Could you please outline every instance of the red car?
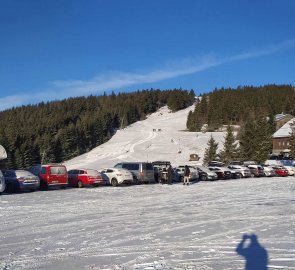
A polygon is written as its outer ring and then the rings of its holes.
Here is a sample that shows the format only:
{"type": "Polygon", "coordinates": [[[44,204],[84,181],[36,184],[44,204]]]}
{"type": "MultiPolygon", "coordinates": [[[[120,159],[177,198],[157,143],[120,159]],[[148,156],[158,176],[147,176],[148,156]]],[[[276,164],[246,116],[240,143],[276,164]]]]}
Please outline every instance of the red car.
{"type": "Polygon", "coordinates": [[[97,170],[91,169],[74,169],[68,171],[68,177],[70,186],[75,187],[81,188],[85,186],[85,185],[89,185],[96,186],[104,184],[104,183],[103,179],[101,175],[97,170]]]}
{"type": "Polygon", "coordinates": [[[283,167],[279,166],[274,166],[273,169],[274,169],[276,174],[278,175],[276,176],[281,176],[283,177],[288,176],[288,170],[283,167]]]}
{"type": "Polygon", "coordinates": [[[61,164],[49,164],[47,165],[35,165],[30,168],[30,172],[31,172],[36,175],[40,178],[40,188],[46,190],[50,187],[56,187],[65,188],[68,184],[68,175],[67,170],[65,166],[61,164]]]}

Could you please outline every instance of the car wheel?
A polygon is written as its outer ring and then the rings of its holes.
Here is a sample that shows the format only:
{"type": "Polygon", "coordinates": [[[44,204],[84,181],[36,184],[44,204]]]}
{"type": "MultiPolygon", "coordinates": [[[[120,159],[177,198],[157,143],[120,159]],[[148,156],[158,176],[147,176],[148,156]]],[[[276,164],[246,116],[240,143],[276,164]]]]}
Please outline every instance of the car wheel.
{"type": "Polygon", "coordinates": [[[116,178],[113,178],[111,181],[111,185],[115,187],[118,186],[118,182],[116,178]]]}
{"type": "Polygon", "coordinates": [[[201,177],[201,181],[206,181],[207,180],[207,176],[206,175],[202,175],[201,177]]]}
{"type": "Polygon", "coordinates": [[[237,180],[238,179],[242,178],[242,174],[238,173],[236,175],[237,180]]]}
{"type": "Polygon", "coordinates": [[[83,184],[82,181],[78,181],[77,184],[78,189],[79,188],[83,188],[83,184]]]}
{"type": "Polygon", "coordinates": [[[41,181],[40,185],[40,189],[43,190],[48,190],[48,183],[44,181],[41,181]]]}
{"type": "Polygon", "coordinates": [[[7,185],[7,192],[9,193],[13,193],[14,191],[14,189],[12,185],[7,185]]]}

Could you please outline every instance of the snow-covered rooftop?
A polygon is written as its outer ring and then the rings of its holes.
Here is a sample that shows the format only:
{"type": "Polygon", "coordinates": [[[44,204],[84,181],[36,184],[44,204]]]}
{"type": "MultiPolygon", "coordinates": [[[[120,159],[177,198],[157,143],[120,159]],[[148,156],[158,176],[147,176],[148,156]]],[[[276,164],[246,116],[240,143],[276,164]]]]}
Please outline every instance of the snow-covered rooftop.
{"type": "Polygon", "coordinates": [[[273,138],[276,138],[289,137],[292,130],[291,131],[291,126],[290,126],[295,120],[295,118],[293,118],[285,124],[273,134],[273,138]]]}

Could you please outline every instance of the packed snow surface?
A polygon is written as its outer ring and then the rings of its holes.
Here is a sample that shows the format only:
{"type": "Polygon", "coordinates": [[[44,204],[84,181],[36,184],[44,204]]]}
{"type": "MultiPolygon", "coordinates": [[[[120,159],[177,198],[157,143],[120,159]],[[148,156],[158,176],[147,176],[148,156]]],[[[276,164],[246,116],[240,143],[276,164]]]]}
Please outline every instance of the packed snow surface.
{"type": "Polygon", "coordinates": [[[294,201],[295,177],[256,178],[196,183],[186,187],[181,184],[165,185],[158,184],[144,185],[57,190],[9,195],[1,195],[0,200],[0,214],[1,218],[0,235],[0,269],[6,270],[27,269],[43,269],[52,270],[61,269],[130,270],[202,269],[233,270],[244,269],[245,260],[235,251],[244,234],[256,234],[260,244],[267,251],[269,260],[269,269],[295,269],[295,228],[294,201]]]}
{"type": "MultiPolygon", "coordinates": [[[[186,131],[186,124],[188,113],[194,110],[194,105],[183,110],[173,113],[171,113],[167,107],[163,107],[158,111],[148,116],[146,120],[139,121],[124,129],[118,130],[114,136],[106,143],[97,147],[88,153],[75,158],[65,163],[66,166],[71,169],[78,168],[86,168],[101,169],[114,166],[116,163],[124,161],[156,161],[160,160],[169,161],[175,166],[180,165],[196,163],[197,162],[189,162],[190,154],[197,154],[201,157],[204,157],[204,152],[211,135],[219,144],[219,149],[222,149],[225,133],[221,132],[204,133],[200,132],[190,132],[186,131]]],[[[200,160],[199,164],[203,163],[200,160]]]]}

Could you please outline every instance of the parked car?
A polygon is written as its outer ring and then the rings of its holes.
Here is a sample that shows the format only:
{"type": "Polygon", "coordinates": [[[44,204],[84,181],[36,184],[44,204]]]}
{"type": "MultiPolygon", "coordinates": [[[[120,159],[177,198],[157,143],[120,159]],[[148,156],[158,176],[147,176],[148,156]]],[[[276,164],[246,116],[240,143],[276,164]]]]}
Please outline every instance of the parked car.
{"type": "Polygon", "coordinates": [[[295,172],[295,167],[291,166],[284,166],[284,168],[288,171],[288,175],[290,176],[294,176],[295,172]]]}
{"type": "Polygon", "coordinates": [[[209,161],[208,163],[208,167],[225,167],[225,164],[223,162],[217,161],[209,161]]]}
{"type": "Polygon", "coordinates": [[[133,174],[128,170],[120,168],[107,168],[101,171],[101,173],[103,178],[107,179],[108,183],[115,187],[121,184],[132,184],[133,182],[133,174]]]}
{"type": "MultiPolygon", "coordinates": [[[[184,179],[184,175],[185,167],[184,165],[180,165],[174,169],[175,174],[176,172],[176,177],[174,178],[178,179],[175,181],[183,181],[184,179]]],[[[189,180],[191,181],[195,181],[199,179],[199,174],[197,169],[192,166],[188,166],[190,170],[189,180]]]]}
{"type": "Polygon", "coordinates": [[[210,170],[206,167],[202,166],[198,166],[195,168],[197,168],[199,175],[199,180],[203,181],[212,180],[210,181],[218,180],[218,177],[216,173],[210,170]]]}
{"type": "Polygon", "coordinates": [[[265,165],[261,165],[263,168],[264,176],[268,177],[272,177],[277,175],[274,169],[270,166],[265,165]]]}
{"type": "Polygon", "coordinates": [[[282,166],[273,166],[273,168],[275,171],[277,176],[281,176],[284,177],[288,176],[288,170],[287,170],[282,166]]]}
{"type": "Polygon", "coordinates": [[[263,168],[261,165],[253,164],[251,165],[246,166],[250,169],[250,170],[252,177],[260,177],[265,176],[263,168]]]}
{"type": "Polygon", "coordinates": [[[243,166],[237,165],[229,165],[228,167],[231,171],[233,175],[233,177],[237,179],[238,178],[244,178],[251,177],[251,173],[249,168],[243,166]]]}
{"type": "Polygon", "coordinates": [[[96,170],[92,169],[73,169],[68,171],[68,181],[70,186],[75,187],[81,188],[88,185],[96,186],[105,184],[104,183],[104,181],[101,175],[101,173],[96,170]]]}
{"type": "Polygon", "coordinates": [[[133,173],[135,176],[135,181],[140,184],[145,183],[155,183],[155,178],[153,164],[148,162],[120,162],[122,163],[118,163],[113,167],[117,168],[121,168],[126,169],[133,173]]]}
{"type": "Polygon", "coordinates": [[[231,169],[229,169],[225,167],[212,166],[208,167],[208,169],[216,173],[218,177],[218,179],[222,180],[223,178],[223,180],[230,179],[232,178],[232,174],[230,170],[231,169]]]}
{"type": "Polygon", "coordinates": [[[25,170],[3,170],[3,174],[5,181],[6,187],[6,191],[9,192],[32,191],[34,191],[40,187],[40,181],[38,177],[31,173],[25,170]]]}
{"type": "Polygon", "coordinates": [[[0,195],[1,195],[3,191],[4,191],[6,186],[5,181],[5,180],[1,171],[0,169],[0,195]]]}
{"type": "Polygon", "coordinates": [[[29,170],[34,174],[40,177],[40,188],[46,190],[50,187],[56,187],[65,188],[68,184],[68,175],[67,170],[65,166],[61,164],[50,164],[46,165],[36,165],[32,166],[29,170]]]}

